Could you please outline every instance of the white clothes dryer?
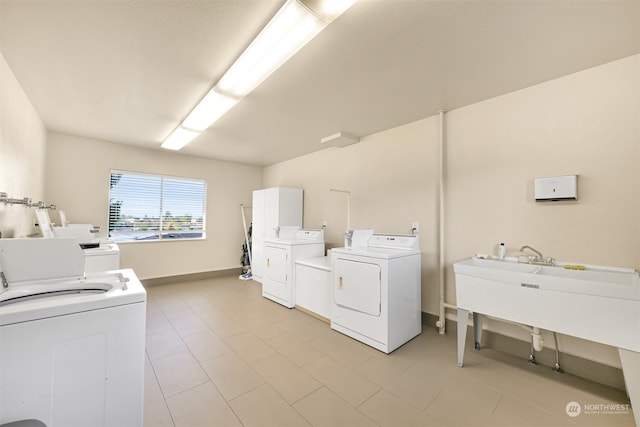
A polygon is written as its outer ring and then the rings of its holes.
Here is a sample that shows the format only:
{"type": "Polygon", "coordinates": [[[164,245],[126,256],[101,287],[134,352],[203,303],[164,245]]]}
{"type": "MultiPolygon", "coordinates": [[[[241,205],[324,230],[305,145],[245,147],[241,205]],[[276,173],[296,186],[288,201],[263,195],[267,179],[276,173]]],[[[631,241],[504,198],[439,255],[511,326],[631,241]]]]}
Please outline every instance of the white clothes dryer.
{"type": "Polygon", "coordinates": [[[324,230],[297,230],[292,238],[270,239],[265,239],[264,246],[264,256],[265,262],[262,286],[262,296],[292,309],[295,305],[295,260],[316,257],[324,255],[324,230]]]}
{"type": "Polygon", "coordinates": [[[332,266],[332,289],[331,328],[347,335],[388,354],[421,333],[421,257],[417,236],[382,234],[373,234],[364,248],[335,248],[331,250],[332,266]]]}

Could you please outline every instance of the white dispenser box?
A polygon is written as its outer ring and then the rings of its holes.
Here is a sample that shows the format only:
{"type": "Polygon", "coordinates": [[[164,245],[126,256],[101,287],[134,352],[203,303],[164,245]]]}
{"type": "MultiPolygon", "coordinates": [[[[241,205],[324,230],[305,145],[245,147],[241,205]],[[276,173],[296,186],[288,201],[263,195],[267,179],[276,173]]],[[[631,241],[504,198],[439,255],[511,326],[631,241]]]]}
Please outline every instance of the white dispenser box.
{"type": "Polygon", "coordinates": [[[572,200],[577,200],[577,175],[567,175],[564,176],[536,178],[534,182],[535,198],[536,201],[549,201],[572,200]]]}

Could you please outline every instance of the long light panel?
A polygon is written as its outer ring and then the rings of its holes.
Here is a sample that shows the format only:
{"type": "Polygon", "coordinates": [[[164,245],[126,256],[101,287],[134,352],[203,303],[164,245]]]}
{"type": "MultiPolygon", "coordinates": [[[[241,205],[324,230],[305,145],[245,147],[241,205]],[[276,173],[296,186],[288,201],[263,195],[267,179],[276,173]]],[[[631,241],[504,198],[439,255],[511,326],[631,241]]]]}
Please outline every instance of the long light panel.
{"type": "Polygon", "coordinates": [[[249,93],[316,35],[327,25],[295,0],[290,0],[283,6],[220,80],[216,86],[223,92],[239,97],[244,97],[249,93]]]}
{"type": "Polygon", "coordinates": [[[179,150],[210,126],[232,108],[243,97],[247,95],[336,18],[354,4],[357,0],[288,0],[249,46],[226,72],[215,86],[196,106],[178,128],[174,130],[162,144],[162,149],[179,150]]]}

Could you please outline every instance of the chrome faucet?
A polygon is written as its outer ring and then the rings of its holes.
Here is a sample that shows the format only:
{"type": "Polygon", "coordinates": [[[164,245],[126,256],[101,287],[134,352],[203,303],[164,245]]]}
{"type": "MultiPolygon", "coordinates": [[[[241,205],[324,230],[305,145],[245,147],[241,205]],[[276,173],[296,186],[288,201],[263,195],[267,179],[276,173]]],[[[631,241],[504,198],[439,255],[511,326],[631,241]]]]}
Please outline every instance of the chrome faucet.
{"type": "Polygon", "coordinates": [[[541,252],[528,245],[520,247],[520,252],[522,252],[526,249],[528,249],[537,255],[528,255],[528,263],[531,264],[542,265],[553,266],[555,263],[555,259],[551,257],[544,258],[541,252]]]}

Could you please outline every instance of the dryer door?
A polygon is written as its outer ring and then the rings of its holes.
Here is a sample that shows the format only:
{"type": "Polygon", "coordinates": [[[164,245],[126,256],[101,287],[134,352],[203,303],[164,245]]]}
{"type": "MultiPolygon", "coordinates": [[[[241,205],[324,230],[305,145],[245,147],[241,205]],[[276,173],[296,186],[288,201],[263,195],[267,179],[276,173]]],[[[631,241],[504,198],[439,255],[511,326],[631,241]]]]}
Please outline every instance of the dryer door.
{"type": "Polygon", "coordinates": [[[377,264],[347,259],[337,258],[334,265],[335,270],[333,276],[334,300],[337,305],[367,314],[375,316],[379,316],[381,312],[381,267],[377,264]]]}
{"type": "Polygon", "coordinates": [[[287,282],[287,264],[288,258],[286,249],[282,247],[265,245],[264,251],[265,261],[265,276],[266,278],[283,284],[287,282]]]}

